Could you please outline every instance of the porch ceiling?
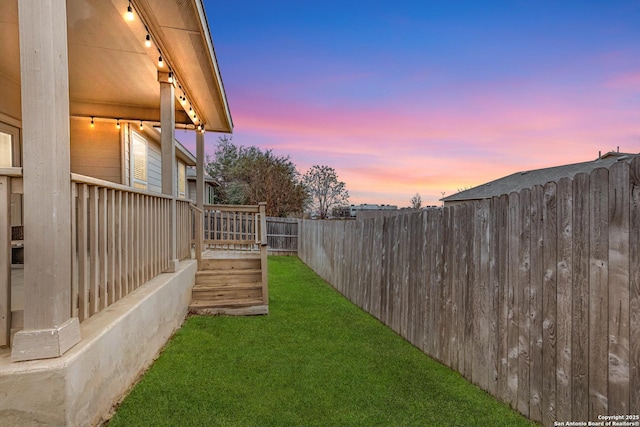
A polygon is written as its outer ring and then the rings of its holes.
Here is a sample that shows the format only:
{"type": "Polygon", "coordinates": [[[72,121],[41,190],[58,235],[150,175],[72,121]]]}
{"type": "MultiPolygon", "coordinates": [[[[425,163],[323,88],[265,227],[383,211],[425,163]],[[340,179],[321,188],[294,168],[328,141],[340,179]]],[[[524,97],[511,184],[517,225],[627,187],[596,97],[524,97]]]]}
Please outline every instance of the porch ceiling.
{"type": "MultiPolygon", "coordinates": [[[[231,132],[232,123],[201,0],[133,0],[132,4],[136,13],[133,21],[124,20],[129,0],[67,0],[67,15],[70,99],[70,112],[72,116],[94,116],[98,118],[115,118],[160,122],[160,90],[158,80],[158,71],[168,72],[168,68],[159,69],[157,64],[160,50],[164,61],[170,66],[180,86],[176,85],[177,98],[184,92],[209,131],[231,132]],[[153,40],[151,48],[145,47],[144,42],[146,36],[145,23],[153,40]]],[[[5,86],[13,86],[13,91],[19,90],[20,78],[18,15],[18,0],[1,0],[0,5],[0,81],[0,90],[4,92],[5,86]]],[[[176,97],[176,122],[178,128],[193,123],[176,97]]],[[[20,111],[12,115],[20,120],[20,111]]]]}

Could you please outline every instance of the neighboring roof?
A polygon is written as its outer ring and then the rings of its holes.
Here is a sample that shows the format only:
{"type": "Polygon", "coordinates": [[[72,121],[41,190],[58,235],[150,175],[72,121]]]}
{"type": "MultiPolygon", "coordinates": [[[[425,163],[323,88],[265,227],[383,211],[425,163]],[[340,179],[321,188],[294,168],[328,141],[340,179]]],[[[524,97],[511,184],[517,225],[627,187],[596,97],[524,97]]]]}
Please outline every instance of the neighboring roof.
{"type": "Polygon", "coordinates": [[[196,159],[194,155],[176,139],[175,141],[176,153],[176,157],[183,161],[188,166],[196,166],[196,159]]]}
{"type": "MultiPolygon", "coordinates": [[[[187,168],[186,170],[186,174],[187,180],[196,180],[196,173],[195,169],[191,168],[187,168]]],[[[208,182],[216,185],[217,186],[219,185],[205,170],[204,177],[205,182],[208,182]]]]}
{"type": "Polygon", "coordinates": [[[543,185],[551,181],[557,181],[566,177],[571,178],[580,173],[589,173],[595,169],[600,168],[609,168],[614,164],[620,161],[630,161],[640,154],[612,152],[610,152],[595,160],[591,161],[546,168],[515,173],[511,175],[472,188],[441,199],[441,201],[448,202],[474,200],[479,200],[519,191],[525,188],[530,188],[536,185],[543,185]]]}

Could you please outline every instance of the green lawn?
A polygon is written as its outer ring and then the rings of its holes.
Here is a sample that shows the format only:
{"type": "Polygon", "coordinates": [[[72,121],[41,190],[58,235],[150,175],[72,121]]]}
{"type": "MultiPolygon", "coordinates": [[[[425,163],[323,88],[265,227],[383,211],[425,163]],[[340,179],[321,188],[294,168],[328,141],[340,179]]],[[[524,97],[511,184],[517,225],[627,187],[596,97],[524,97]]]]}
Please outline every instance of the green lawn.
{"type": "Polygon", "coordinates": [[[533,424],[466,381],[458,374],[432,360],[369,315],[346,300],[295,257],[270,257],[269,262],[270,298],[270,315],[257,317],[190,317],[174,336],[158,359],[118,409],[108,426],[462,426],[524,426],[533,424]]]}

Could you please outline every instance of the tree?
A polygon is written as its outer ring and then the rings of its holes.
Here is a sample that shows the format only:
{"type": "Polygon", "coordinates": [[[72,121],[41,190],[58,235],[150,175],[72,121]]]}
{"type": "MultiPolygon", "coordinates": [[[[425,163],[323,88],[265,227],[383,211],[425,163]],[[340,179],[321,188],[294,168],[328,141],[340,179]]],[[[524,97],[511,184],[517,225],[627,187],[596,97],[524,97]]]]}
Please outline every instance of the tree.
{"type": "Polygon", "coordinates": [[[317,212],[322,219],[326,218],[331,209],[338,206],[348,204],[349,195],[344,182],[338,180],[337,173],[333,168],[326,166],[314,165],[303,175],[302,182],[309,196],[309,201],[311,208],[317,212]]]}
{"type": "Polygon", "coordinates": [[[271,150],[262,151],[257,146],[245,147],[234,144],[231,137],[223,136],[219,138],[213,158],[207,157],[206,172],[220,184],[216,196],[221,204],[256,204],[263,201],[267,202],[266,211],[268,216],[285,216],[291,213],[302,212],[307,195],[303,186],[300,182],[300,176],[295,166],[287,156],[275,156],[271,150]]]}
{"type": "Polygon", "coordinates": [[[422,205],[422,202],[421,197],[419,193],[416,193],[412,198],[410,201],[411,205],[411,208],[416,209],[420,209],[422,205]]]}

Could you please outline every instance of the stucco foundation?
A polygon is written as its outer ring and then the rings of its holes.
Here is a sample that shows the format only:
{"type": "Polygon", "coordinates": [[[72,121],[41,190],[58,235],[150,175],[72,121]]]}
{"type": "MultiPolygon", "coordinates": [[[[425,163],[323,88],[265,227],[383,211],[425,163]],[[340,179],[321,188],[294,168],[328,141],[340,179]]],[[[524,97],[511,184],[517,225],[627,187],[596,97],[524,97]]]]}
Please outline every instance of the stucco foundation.
{"type": "Polygon", "coordinates": [[[152,362],[168,339],[181,324],[186,316],[197,269],[196,261],[189,260],[179,263],[177,272],[161,274],[126,297],[81,324],[81,341],[63,356],[56,359],[11,363],[8,351],[0,352],[0,426],[33,426],[37,425],[60,426],[90,426],[98,424],[111,407],[126,393],[137,378],[152,362]]]}

